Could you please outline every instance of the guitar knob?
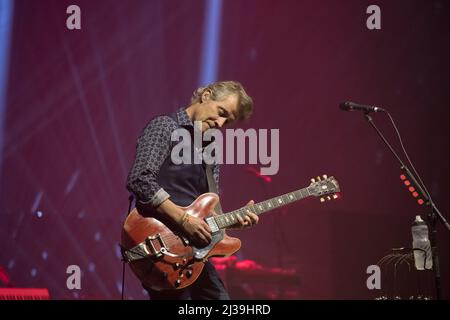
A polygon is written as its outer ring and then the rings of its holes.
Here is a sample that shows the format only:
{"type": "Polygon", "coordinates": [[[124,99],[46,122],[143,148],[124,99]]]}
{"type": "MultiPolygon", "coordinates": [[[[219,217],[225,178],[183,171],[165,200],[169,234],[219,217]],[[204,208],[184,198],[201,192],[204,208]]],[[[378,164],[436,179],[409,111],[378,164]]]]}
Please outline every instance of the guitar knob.
{"type": "Polygon", "coordinates": [[[175,270],[179,269],[181,265],[181,264],[177,262],[177,264],[176,262],[173,266],[175,270]]]}
{"type": "Polygon", "coordinates": [[[175,287],[176,287],[180,286],[181,282],[180,278],[179,280],[178,278],[175,282],[175,287]]]}
{"type": "Polygon", "coordinates": [[[192,270],[187,270],[186,275],[187,278],[190,278],[192,276],[193,272],[192,270]]]}

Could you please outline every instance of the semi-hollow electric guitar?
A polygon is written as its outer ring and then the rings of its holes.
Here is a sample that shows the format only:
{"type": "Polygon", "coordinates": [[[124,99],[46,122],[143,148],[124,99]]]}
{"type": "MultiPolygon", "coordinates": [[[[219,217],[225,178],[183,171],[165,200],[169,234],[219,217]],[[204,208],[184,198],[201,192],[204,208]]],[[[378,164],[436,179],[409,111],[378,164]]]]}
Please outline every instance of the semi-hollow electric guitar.
{"type": "Polygon", "coordinates": [[[193,247],[184,236],[170,228],[160,219],[141,215],[136,208],[131,211],[124,223],[121,238],[121,243],[123,258],[130,266],[132,270],[145,286],[157,290],[182,289],[194,283],[200,274],[204,266],[204,262],[210,257],[217,256],[229,256],[240,249],[241,242],[238,238],[230,237],[224,232],[226,228],[234,225],[238,222],[237,215],[244,216],[247,209],[258,215],[310,196],[320,197],[321,202],[337,198],[336,193],[340,191],[338,183],[333,177],[324,176],[312,180],[308,187],[226,213],[218,215],[213,211],[220,198],[214,193],[207,193],[200,195],[191,205],[181,208],[188,214],[199,218],[203,218],[212,230],[212,241],[207,247],[193,247]]]}

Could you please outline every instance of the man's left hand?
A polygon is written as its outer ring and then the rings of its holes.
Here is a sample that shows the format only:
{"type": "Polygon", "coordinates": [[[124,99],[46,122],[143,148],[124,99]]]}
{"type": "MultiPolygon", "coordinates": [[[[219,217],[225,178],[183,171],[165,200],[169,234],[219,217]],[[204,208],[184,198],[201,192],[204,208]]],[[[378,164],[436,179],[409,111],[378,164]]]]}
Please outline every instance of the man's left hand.
{"type": "MultiPolygon", "coordinates": [[[[245,215],[243,219],[240,215],[236,215],[239,222],[237,225],[238,228],[244,228],[249,227],[258,223],[259,219],[259,217],[254,213],[249,210],[248,209],[245,213],[245,215]]],[[[250,200],[246,206],[246,207],[250,206],[254,204],[254,202],[252,199],[251,202],[250,200]]]]}

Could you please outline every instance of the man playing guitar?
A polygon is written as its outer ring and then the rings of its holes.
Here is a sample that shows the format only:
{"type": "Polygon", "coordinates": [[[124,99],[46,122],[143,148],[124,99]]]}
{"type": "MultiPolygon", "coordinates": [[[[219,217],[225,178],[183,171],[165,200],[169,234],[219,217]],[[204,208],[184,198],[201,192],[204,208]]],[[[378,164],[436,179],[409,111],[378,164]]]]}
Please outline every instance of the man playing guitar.
{"type": "MultiPolygon", "coordinates": [[[[174,164],[171,158],[171,152],[174,144],[171,140],[171,133],[178,128],[184,128],[193,133],[195,120],[201,122],[201,131],[205,132],[211,128],[218,128],[238,120],[248,119],[252,113],[253,103],[240,83],[232,81],[212,83],[205,87],[200,87],[195,91],[189,106],[173,114],[152,119],[143,131],[137,142],[135,162],[129,174],[126,188],[136,196],[136,209],[141,216],[153,216],[174,231],[185,237],[186,243],[198,247],[204,247],[212,242],[212,230],[203,218],[191,215],[181,208],[188,206],[196,200],[200,195],[217,190],[219,174],[219,168],[217,164],[208,167],[204,162],[200,164],[174,164]],[[212,180],[215,186],[210,186],[212,180]]],[[[149,293],[151,299],[229,299],[229,296],[213,265],[205,259],[203,269],[194,283],[184,288],[176,290],[155,290],[143,282],[143,286],[149,293]]],[[[258,217],[255,213],[248,211],[243,215],[236,215],[236,223],[231,227],[247,227],[258,223],[258,217]]],[[[248,205],[254,204],[251,200],[248,205]]]]}

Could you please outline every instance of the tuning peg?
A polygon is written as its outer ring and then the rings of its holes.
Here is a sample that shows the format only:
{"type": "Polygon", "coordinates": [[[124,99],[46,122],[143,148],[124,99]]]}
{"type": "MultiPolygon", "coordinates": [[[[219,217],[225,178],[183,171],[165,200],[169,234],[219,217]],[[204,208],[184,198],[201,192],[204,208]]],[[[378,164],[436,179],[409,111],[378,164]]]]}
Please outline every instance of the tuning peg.
{"type": "Polygon", "coordinates": [[[333,199],[337,199],[338,197],[338,195],[334,194],[333,197],[333,199]]]}
{"type": "Polygon", "coordinates": [[[319,176],[318,175],[316,179],[319,181],[321,181],[321,177],[319,176]]]}
{"type": "Polygon", "coordinates": [[[320,199],[320,202],[325,202],[325,200],[322,196],[320,199]]]}
{"type": "Polygon", "coordinates": [[[314,178],[312,178],[311,181],[313,183],[315,183],[316,182],[314,178]]]}
{"type": "Polygon", "coordinates": [[[331,197],[329,196],[327,196],[327,200],[331,200],[331,197]]]}
{"type": "Polygon", "coordinates": [[[322,175],[323,179],[327,179],[329,177],[326,175],[322,175]]]}

